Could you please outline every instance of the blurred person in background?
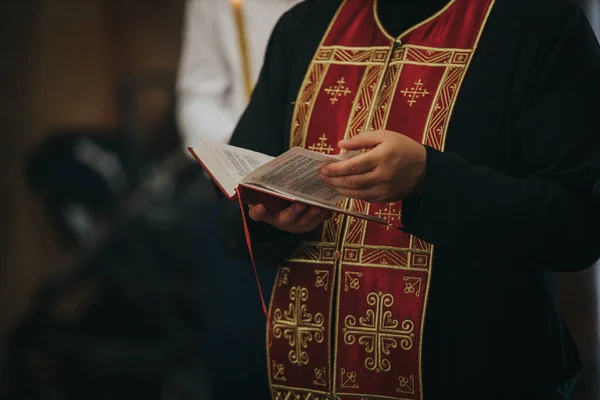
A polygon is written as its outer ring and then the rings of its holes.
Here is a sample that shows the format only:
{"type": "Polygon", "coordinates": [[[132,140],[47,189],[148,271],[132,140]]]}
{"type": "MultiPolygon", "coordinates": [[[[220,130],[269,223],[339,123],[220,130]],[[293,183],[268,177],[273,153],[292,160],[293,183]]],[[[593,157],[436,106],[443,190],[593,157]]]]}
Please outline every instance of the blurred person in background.
{"type": "MultiPolygon", "coordinates": [[[[239,117],[247,105],[255,81],[261,68],[267,43],[272,30],[280,16],[300,0],[187,0],[182,47],[177,85],[177,121],[183,147],[193,146],[200,139],[228,142],[239,117]]],[[[227,400],[241,398],[260,399],[269,397],[264,345],[265,339],[264,320],[256,294],[256,284],[250,262],[229,259],[221,250],[215,232],[219,224],[216,205],[207,207],[202,234],[198,241],[202,260],[202,286],[200,290],[204,335],[203,342],[210,345],[203,346],[207,371],[215,399],[227,400]]],[[[261,271],[261,279],[266,291],[274,282],[275,269],[261,271]]]]}
{"type": "Polygon", "coordinates": [[[267,43],[272,30],[281,15],[299,0],[253,0],[244,2],[243,0],[187,0],[184,33],[177,86],[177,117],[184,147],[191,146],[200,138],[224,142],[228,142],[239,117],[247,105],[252,87],[257,78],[262,64],[267,43]]]}

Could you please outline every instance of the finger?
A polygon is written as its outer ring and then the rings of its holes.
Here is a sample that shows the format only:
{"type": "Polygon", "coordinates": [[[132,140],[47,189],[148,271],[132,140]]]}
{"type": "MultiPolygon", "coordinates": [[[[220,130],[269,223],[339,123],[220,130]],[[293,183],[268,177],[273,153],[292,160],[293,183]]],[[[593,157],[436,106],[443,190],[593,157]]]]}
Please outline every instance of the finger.
{"type": "Polygon", "coordinates": [[[369,132],[363,132],[350,139],[346,139],[339,142],[338,145],[340,149],[349,150],[367,149],[372,148],[383,142],[385,133],[381,131],[371,131],[369,132]]]}
{"type": "Polygon", "coordinates": [[[303,230],[305,226],[309,225],[317,218],[321,215],[322,209],[318,207],[309,207],[293,224],[294,228],[299,230],[303,230]]]}
{"type": "Polygon", "coordinates": [[[330,164],[324,167],[320,171],[322,175],[331,177],[353,175],[363,174],[374,170],[377,166],[376,156],[371,153],[366,153],[354,157],[350,159],[330,164]]]}
{"type": "Polygon", "coordinates": [[[257,222],[259,222],[263,221],[267,213],[266,207],[262,204],[257,204],[259,205],[249,205],[249,215],[251,219],[257,222]]]}
{"type": "Polygon", "coordinates": [[[377,168],[372,171],[357,175],[351,175],[339,177],[330,177],[319,174],[319,178],[327,185],[337,191],[339,189],[349,189],[362,190],[370,188],[379,184],[379,176],[377,168]]]}
{"type": "Polygon", "coordinates": [[[279,212],[273,213],[272,224],[280,229],[286,229],[294,223],[303,212],[306,208],[306,206],[302,204],[298,203],[294,203],[285,209],[279,212]]]}
{"type": "Polygon", "coordinates": [[[298,218],[290,227],[291,231],[297,233],[301,233],[308,232],[313,230],[323,222],[327,217],[329,213],[328,211],[317,207],[311,207],[298,218]]]}

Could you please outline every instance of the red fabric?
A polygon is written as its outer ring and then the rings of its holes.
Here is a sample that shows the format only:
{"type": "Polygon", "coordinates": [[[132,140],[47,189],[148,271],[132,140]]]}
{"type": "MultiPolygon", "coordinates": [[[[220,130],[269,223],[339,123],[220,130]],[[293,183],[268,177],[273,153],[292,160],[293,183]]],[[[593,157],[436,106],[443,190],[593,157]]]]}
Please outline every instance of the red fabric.
{"type": "MultiPolygon", "coordinates": [[[[314,394],[333,393],[340,399],[379,396],[389,399],[422,399],[422,336],[430,281],[433,250],[431,245],[399,230],[356,219],[336,215],[314,234],[313,240],[303,243],[280,269],[271,300],[269,337],[274,341],[269,350],[270,381],[276,398],[296,393],[299,387],[314,394]]],[[[453,106],[493,0],[456,0],[434,19],[419,26],[402,37],[403,46],[393,51],[393,42],[377,23],[372,0],[345,0],[315,56],[300,91],[292,123],[291,144],[330,154],[339,153],[338,141],[367,130],[386,129],[403,134],[421,143],[443,150],[453,106]]],[[[400,225],[402,203],[386,204],[370,204],[360,201],[350,201],[346,207],[389,219],[393,225],[400,225]]]]}
{"type": "MultiPolygon", "coordinates": [[[[237,196],[239,204],[242,217],[243,224],[245,236],[247,246],[251,260],[260,298],[263,312],[267,318],[267,325],[269,325],[268,310],[262,289],[260,282],[252,248],[251,237],[246,218],[245,211],[241,197],[239,190],[237,196]]],[[[269,342],[269,348],[271,345],[271,338],[269,342]]]]}

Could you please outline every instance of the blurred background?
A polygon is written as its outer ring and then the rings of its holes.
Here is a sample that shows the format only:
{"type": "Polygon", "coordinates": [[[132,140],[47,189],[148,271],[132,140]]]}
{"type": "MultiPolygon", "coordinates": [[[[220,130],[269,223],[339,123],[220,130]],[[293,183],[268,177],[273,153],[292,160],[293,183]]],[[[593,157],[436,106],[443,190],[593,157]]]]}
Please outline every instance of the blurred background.
{"type": "MultiPolygon", "coordinates": [[[[175,115],[175,89],[181,45],[186,0],[1,0],[0,7],[0,185],[0,399],[192,399],[237,398],[220,395],[228,384],[245,380],[262,386],[261,357],[249,348],[265,346],[260,309],[250,265],[241,262],[231,266],[247,273],[249,283],[232,290],[233,300],[218,296],[219,283],[211,271],[221,266],[210,227],[214,225],[214,194],[197,167],[182,153],[175,115]],[[237,337],[251,337],[244,343],[228,343],[229,362],[215,360],[210,348],[211,328],[205,318],[206,310],[221,301],[233,301],[246,292],[252,295],[241,299],[251,311],[238,315],[237,337]]],[[[559,277],[562,308],[586,367],[573,400],[596,400],[600,398],[599,274],[596,268],[579,274],[559,277]]],[[[600,0],[582,0],[578,2],[584,9],[600,34],[600,0]]]]}

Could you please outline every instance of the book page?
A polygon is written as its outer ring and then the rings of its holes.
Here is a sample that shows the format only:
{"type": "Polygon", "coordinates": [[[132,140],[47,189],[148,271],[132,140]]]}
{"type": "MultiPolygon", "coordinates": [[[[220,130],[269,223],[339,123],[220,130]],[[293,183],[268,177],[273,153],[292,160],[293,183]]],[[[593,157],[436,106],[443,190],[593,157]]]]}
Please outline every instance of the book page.
{"type": "Polygon", "coordinates": [[[199,146],[190,149],[192,153],[201,164],[215,182],[228,197],[233,197],[237,187],[245,177],[261,166],[274,159],[273,157],[249,150],[218,142],[200,140],[199,146]]]}
{"type": "Polygon", "coordinates": [[[292,202],[297,202],[312,206],[326,209],[335,212],[353,216],[360,219],[363,219],[380,224],[389,225],[386,220],[382,219],[382,218],[356,211],[346,209],[339,205],[335,204],[328,204],[323,202],[305,198],[306,197],[297,197],[285,194],[279,191],[270,189],[253,183],[242,183],[239,185],[256,191],[265,194],[280,198],[292,202]]]}
{"type": "Polygon", "coordinates": [[[347,159],[359,153],[351,152],[340,155],[328,155],[315,152],[299,147],[295,147],[287,152],[257,169],[243,179],[243,183],[250,183],[274,190],[286,194],[292,195],[298,198],[303,198],[325,204],[335,205],[346,198],[325,185],[318,177],[319,170],[325,165],[347,159]]]}

